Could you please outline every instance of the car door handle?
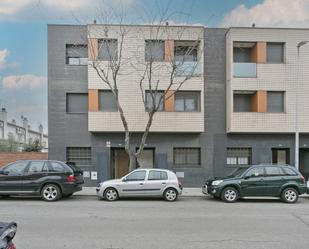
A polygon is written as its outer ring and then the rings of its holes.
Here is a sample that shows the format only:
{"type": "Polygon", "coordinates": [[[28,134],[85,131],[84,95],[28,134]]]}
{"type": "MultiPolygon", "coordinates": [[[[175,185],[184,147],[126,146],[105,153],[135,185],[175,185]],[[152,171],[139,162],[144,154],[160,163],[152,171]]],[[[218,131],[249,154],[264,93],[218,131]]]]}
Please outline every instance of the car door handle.
{"type": "Polygon", "coordinates": [[[264,181],[264,179],[260,179],[260,181],[264,181]]]}
{"type": "Polygon", "coordinates": [[[139,185],[144,185],[144,183],[139,183],[139,185]]]}
{"type": "Polygon", "coordinates": [[[162,185],[166,185],[165,181],[164,183],[163,181],[162,185]]]}

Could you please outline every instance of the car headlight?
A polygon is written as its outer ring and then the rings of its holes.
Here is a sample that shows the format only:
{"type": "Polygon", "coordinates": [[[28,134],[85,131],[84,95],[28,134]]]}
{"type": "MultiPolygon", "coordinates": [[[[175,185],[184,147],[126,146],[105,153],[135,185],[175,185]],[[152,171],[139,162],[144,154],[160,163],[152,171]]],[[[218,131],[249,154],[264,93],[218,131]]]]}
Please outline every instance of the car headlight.
{"type": "Polygon", "coordinates": [[[216,186],[222,183],[224,181],[222,180],[216,180],[211,183],[213,184],[211,185],[216,186]]]}

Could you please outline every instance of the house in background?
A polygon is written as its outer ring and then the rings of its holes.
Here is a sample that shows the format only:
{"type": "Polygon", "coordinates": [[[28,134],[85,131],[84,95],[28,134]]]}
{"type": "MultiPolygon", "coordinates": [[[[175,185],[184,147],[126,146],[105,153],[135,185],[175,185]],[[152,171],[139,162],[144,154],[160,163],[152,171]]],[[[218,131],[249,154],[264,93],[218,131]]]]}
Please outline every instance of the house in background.
{"type": "Polygon", "coordinates": [[[42,125],[39,125],[38,130],[34,130],[30,127],[28,119],[26,117],[22,117],[22,125],[18,125],[14,119],[10,123],[7,119],[7,112],[5,108],[0,109],[0,139],[13,141],[18,144],[19,150],[21,150],[25,144],[31,144],[37,140],[38,140],[40,145],[43,147],[42,152],[48,152],[48,135],[44,134],[43,127],[42,125]]]}

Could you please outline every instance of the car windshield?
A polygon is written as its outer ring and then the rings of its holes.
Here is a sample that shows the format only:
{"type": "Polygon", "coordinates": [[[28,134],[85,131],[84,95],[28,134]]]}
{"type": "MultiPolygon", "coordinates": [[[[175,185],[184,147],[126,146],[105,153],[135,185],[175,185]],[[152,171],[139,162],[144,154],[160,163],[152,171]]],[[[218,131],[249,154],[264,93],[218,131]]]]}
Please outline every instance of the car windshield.
{"type": "Polygon", "coordinates": [[[249,168],[245,167],[240,167],[242,168],[238,168],[233,171],[227,176],[232,177],[239,177],[249,168]]]}

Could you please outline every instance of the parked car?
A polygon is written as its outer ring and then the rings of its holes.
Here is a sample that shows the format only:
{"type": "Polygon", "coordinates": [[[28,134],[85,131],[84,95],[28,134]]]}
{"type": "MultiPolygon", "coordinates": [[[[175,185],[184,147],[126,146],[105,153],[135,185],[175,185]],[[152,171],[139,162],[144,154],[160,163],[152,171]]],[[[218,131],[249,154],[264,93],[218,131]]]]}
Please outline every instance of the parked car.
{"type": "Polygon", "coordinates": [[[298,170],[291,166],[275,165],[257,165],[247,168],[238,168],[230,175],[226,177],[207,181],[205,185],[201,188],[204,194],[210,194],[216,198],[220,198],[227,202],[234,202],[238,200],[238,198],[245,197],[267,196],[280,197],[284,202],[291,203],[297,202],[299,195],[306,193],[306,184],[305,179],[298,170]]]}
{"type": "Polygon", "coordinates": [[[13,242],[13,237],[14,239],[17,229],[17,224],[14,222],[9,223],[1,222],[0,223],[0,249],[16,249],[16,248],[13,242]]]}
{"type": "Polygon", "coordinates": [[[44,201],[56,201],[63,197],[69,197],[75,192],[80,191],[84,182],[82,170],[75,166],[70,166],[60,161],[48,160],[22,160],[10,164],[1,169],[0,170],[0,196],[19,195],[40,195],[44,201]]]}
{"type": "Polygon", "coordinates": [[[100,183],[96,189],[98,197],[106,199],[108,201],[114,201],[121,197],[162,197],[168,201],[175,201],[182,191],[182,186],[179,181],[175,173],[171,171],[167,170],[159,169],[136,169],[130,173],[120,179],[110,180],[100,183]]]}

